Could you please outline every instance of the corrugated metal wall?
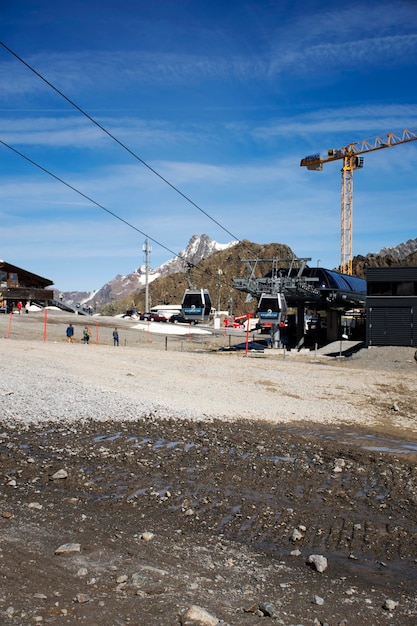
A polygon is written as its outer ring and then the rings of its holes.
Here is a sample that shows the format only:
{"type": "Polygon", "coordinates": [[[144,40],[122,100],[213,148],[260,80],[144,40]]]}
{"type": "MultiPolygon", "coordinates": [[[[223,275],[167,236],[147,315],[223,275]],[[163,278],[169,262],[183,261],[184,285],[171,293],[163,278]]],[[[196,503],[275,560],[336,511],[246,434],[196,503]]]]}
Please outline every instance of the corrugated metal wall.
{"type": "Polygon", "coordinates": [[[408,346],[417,346],[417,319],[415,319],[415,311],[417,311],[417,306],[367,306],[367,345],[383,346],[387,345],[408,346]]]}
{"type": "Polygon", "coordinates": [[[367,283],[376,282],[393,281],[397,282],[417,280],[417,267],[407,266],[402,267],[391,267],[371,268],[367,268],[366,275],[367,283]]]}
{"type": "Polygon", "coordinates": [[[368,294],[374,294],[378,292],[378,283],[396,284],[404,282],[408,283],[413,291],[414,282],[414,295],[405,296],[387,295],[382,296],[368,295],[366,301],[367,345],[383,346],[387,345],[408,346],[417,346],[417,296],[416,292],[417,278],[417,267],[391,267],[389,268],[368,268],[367,273],[368,294]]]}

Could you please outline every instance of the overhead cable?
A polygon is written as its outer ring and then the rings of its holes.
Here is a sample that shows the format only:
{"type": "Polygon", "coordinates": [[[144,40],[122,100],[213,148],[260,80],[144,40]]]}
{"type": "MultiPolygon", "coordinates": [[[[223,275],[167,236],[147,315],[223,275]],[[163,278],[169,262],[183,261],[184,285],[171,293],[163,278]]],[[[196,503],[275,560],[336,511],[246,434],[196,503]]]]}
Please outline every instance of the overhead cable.
{"type": "Polygon", "coordinates": [[[233,234],[192,200],[145,161],[97,121],[41,74],[27,62],[4,43],[0,40],[0,45],[5,49],[20,62],[58,94],[90,121],[150,171],[188,202],[212,221],[235,240],[240,241],[240,239],[233,234]]]}
{"type": "Polygon", "coordinates": [[[132,224],[112,211],[96,201],[69,183],[35,161],[12,146],[0,139],[0,144],[1,144],[19,156],[56,180],[61,183],[87,200],[99,208],[103,210],[126,225],[150,240],[176,257],[182,260],[189,265],[196,269],[199,269],[179,254],[173,251],[132,224]]]}

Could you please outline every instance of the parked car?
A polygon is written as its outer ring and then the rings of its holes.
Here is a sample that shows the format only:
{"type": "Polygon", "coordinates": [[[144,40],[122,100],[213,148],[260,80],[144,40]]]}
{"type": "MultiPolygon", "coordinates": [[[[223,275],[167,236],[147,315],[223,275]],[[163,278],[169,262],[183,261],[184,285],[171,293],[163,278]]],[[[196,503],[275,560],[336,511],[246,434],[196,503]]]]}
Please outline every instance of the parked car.
{"type": "Polygon", "coordinates": [[[153,313],[151,313],[151,320],[157,322],[168,322],[167,318],[164,316],[159,314],[153,313]]]}
{"type": "Polygon", "coordinates": [[[166,317],[165,316],[154,313],[149,312],[145,312],[145,313],[140,314],[139,318],[143,321],[168,322],[166,321],[168,321],[166,317]]]}
{"type": "Polygon", "coordinates": [[[179,314],[174,314],[169,318],[169,322],[172,323],[183,323],[188,324],[190,323],[194,324],[198,324],[196,320],[190,320],[186,319],[183,315],[179,314]]]}

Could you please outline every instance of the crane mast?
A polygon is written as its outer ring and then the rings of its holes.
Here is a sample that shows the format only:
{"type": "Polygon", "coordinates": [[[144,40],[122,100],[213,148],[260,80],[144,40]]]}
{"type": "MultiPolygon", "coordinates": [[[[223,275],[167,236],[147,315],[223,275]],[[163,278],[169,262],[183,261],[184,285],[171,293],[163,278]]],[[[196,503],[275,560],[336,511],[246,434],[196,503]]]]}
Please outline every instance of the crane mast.
{"type": "Polygon", "coordinates": [[[377,136],[372,139],[353,142],[339,149],[328,149],[327,158],[323,158],[318,154],[313,154],[302,159],[300,165],[310,170],[319,171],[323,170],[323,164],[343,159],[343,165],[341,171],[342,175],[341,198],[341,235],[340,272],[352,275],[352,226],[353,204],[353,171],[363,167],[364,159],[358,155],[406,143],[417,140],[417,131],[405,129],[399,134],[391,132],[384,136],[377,136]]]}

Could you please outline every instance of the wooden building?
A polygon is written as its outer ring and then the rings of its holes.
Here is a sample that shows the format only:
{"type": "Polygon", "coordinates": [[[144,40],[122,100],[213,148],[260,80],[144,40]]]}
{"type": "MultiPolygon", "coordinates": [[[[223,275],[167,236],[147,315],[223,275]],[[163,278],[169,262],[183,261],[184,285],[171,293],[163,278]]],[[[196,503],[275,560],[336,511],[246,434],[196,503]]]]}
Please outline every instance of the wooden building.
{"type": "Polygon", "coordinates": [[[42,277],[4,261],[0,260],[0,300],[1,306],[3,312],[12,310],[20,300],[25,307],[26,302],[32,303],[33,302],[46,306],[54,297],[53,290],[46,288],[54,285],[53,281],[42,277]]]}
{"type": "Polygon", "coordinates": [[[380,268],[367,268],[367,287],[366,310],[367,346],[417,346],[417,267],[380,267],[380,268]]]}

